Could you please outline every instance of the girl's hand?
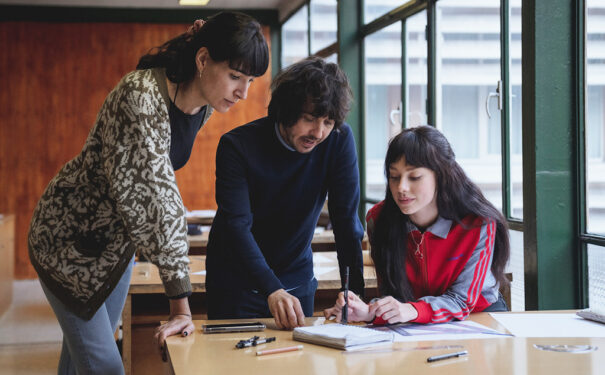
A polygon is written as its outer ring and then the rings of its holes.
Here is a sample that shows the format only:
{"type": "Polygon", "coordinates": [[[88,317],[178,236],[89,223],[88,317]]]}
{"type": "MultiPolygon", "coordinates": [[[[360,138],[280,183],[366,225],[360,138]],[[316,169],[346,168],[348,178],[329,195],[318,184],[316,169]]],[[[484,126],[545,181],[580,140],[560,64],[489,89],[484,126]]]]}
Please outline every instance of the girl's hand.
{"type": "MultiPolygon", "coordinates": [[[[374,315],[370,315],[368,305],[361,300],[354,292],[348,291],[348,320],[353,322],[366,321],[373,319],[374,315]]],[[[344,296],[344,292],[340,292],[333,307],[324,310],[324,316],[329,320],[331,316],[335,316],[337,322],[342,321],[342,310],[345,304],[344,296]]]]}
{"type": "Polygon", "coordinates": [[[194,332],[195,328],[192,321],[191,315],[183,314],[170,316],[169,321],[156,328],[154,338],[154,342],[165,362],[167,359],[166,354],[165,341],[167,337],[179,334],[184,337],[185,337],[194,332]]]}
{"type": "Polygon", "coordinates": [[[397,323],[403,323],[418,318],[418,311],[409,303],[402,303],[391,296],[389,296],[376,301],[369,306],[369,312],[374,316],[381,317],[382,319],[390,324],[397,323]]]}

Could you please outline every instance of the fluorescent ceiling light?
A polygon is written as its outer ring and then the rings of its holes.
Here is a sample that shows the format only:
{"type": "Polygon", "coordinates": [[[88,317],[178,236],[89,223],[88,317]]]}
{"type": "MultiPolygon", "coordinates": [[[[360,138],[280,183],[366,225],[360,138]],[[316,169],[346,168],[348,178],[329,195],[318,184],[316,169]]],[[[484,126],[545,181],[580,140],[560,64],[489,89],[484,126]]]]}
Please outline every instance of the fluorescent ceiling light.
{"type": "Polygon", "coordinates": [[[210,0],[179,0],[179,4],[183,6],[204,6],[208,4],[210,0]]]}

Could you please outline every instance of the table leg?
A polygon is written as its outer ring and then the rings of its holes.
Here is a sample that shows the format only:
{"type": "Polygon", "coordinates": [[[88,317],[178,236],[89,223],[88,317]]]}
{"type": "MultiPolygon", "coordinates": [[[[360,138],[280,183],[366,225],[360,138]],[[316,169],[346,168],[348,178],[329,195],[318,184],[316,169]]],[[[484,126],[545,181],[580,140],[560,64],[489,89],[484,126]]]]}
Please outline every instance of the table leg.
{"type": "Polygon", "coordinates": [[[129,293],[127,296],[126,300],[122,314],[122,356],[125,373],[125,375],[131,375],[132,359],[131,351],[132,329],[132,295],[129,293]]]}

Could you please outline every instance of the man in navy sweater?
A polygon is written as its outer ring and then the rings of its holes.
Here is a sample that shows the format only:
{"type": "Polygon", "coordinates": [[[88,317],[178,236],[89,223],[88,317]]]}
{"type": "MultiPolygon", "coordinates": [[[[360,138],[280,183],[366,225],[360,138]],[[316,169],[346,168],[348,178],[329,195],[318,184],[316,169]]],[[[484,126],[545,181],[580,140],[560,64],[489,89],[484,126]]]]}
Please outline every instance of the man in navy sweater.
{"type": "Polygon", "coordinates": [[[312,316],[317,281],[314,276],[311,244],[316,224],[327,195],[329,212],[334,231],[341,277],[344,282],[345,267],[350,267],[349,287],[355,293],[362,294],[364,285],[361,246],[363,231],[357,212],[360,192],[355,142],[350,127],[343,122],[350,108],[352,94],[346,76],[337,65],[314,56],[292,65],[277,75],[272,85],[272,97],[266,117],[237,128],[222,136],[217,150],[216,163],[216,198],[218,209],[210,232],[206,261],[207,277],[208,315],[210,319],[268,317],[273,316],[278,327],[290,329],[304,324],[304,316],[312,316]]]}

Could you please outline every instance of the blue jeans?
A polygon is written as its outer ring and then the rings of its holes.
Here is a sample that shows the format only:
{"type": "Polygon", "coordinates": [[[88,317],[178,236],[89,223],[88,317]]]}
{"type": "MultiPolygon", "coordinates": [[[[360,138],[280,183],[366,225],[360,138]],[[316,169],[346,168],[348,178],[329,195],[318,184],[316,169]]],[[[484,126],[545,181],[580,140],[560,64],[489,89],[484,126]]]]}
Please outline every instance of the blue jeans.
{"type": "Polygon", "coordinates": [[[499,297],[497,301],[492,304],[482,311],[483,312],[504,312],[509,311],[509,309],[501,293],[499,291],[499,297]]]}
{"type": "Polygon", "coordinates": [[[62,302],[58,300],[48,288],[41,282],[41,286],[58,320],[63,332],[63,344],[58,369],[58,375],[65,375],[104,374],[111,375],[115,374],[124,375],[124,370],[121,357],[115,342],[114,333],[118,325],[129,287],[134,260],[133,258],[115,288],[104,303],[90,320],[85,320],[72,313],[62,302]]]}

